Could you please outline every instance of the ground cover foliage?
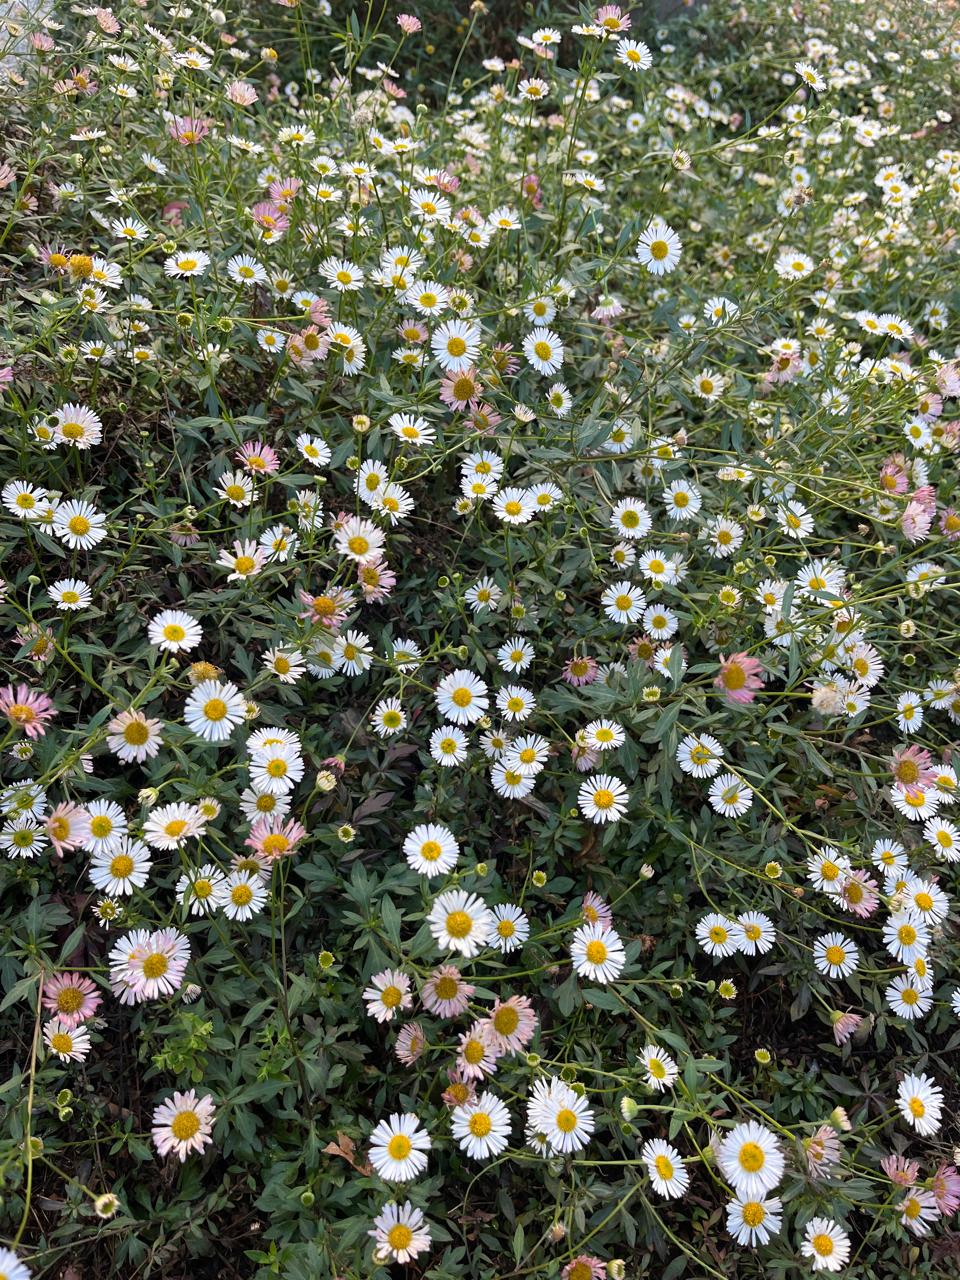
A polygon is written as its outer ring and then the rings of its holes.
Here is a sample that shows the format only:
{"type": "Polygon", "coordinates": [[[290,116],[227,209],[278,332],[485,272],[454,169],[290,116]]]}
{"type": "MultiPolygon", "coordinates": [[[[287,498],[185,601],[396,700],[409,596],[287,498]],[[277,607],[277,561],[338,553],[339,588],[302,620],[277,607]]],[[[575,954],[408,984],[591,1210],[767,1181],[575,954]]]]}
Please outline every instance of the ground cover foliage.
{"type": "Polygon", "coordinates": [[[957,897],[958,551],[958,35],[952,7],[717,3],[662,19],[641,9],[166,4],[120,0],[108,8],[63,4],[6,20],[0,177],[0,413],[3,678],[0,682],[0,1055],[0,1276],[145,1277],[743,1277],[951,1275],[957,1272],[957,897]]]}

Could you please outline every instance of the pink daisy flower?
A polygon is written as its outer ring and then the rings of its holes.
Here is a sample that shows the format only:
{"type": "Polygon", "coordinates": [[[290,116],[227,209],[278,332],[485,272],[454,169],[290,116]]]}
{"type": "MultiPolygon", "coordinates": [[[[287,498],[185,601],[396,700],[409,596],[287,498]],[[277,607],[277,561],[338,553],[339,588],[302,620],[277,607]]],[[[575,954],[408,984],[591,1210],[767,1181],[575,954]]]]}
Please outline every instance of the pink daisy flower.
{"type": "Polygon", "coordinates": [[[457,1067],[465,1079],[480,1080],[495,1073],[497,1059],[499,1055],[498,1047],[489,1030],[488,1021],[477,1021],[460,1036],[456,1061],[457,1067]]]}
{"type": "Polygon", "coordinates": [[[388,598],[396,584],[396,575],[388,566],[382,555],[378,555],[358,564],[357,569],[358,581],[365,601],[369,603],[378,603],[388,598]]]}
{"type": "Polygon", "coordinates": [[[589,656],[575,657],[569,659],[563,668],[562,679],[569,684],[579,687],[593,683],[597,677],[598,665],[595,659],[589,656]]]}
{"type": "Polygon", "coordinates": [[[452,965],[440,965],[430,976],[425,983],[421,993],[424,1008],[442,1018],[456,1017],[465,1010],[475,989],[473,985],[463,980],[459,969],[452,965]]]}
{"type": "Polygon", "coordinates": [[[460,372],[447,374],[441,386],[440,397],[441,401],[454,409],[463,410],[481,395],[483,388],[475,368],[471,367],[460,372]]]}
{"type": "Polygon", "coordinates": [[[86,810],[70,801],[64,801],[54,808],[45,820],[46,832],[58,856],[62,857],[65,853],[83,845],[90,836],[89,816],[86,810]]]}
{"type": "Polygon", "coordinates": [[[256,474],[272,474],[278,472],[280,465],[279,456],[273,448],[262,441],[258,440],[250,442],[245,442],[234,455],[237,462],[249,472],[256,474]]]}
{"type": "Polygon", "coordinates": [[[276,232],[281,232],[287,230],[290,224],[289,219],[273,201],[262,201],[254,205],[251,210],[251,215],[255,223],[263,229],[276,232]]]}
{"type": "Polygon", "coordinates": [[[929,751],[915,744],[895,750],[890,762],[890,770],[896,785],[902,792],[915,794],[918,789],[922,789],[934,782],[937,772],[933,765],[933,757],[929,751]]]}
{"type": "Polygon", "coordinates": [[[889,1179],[895,1184],[902,1187],[912,1186],[916,1181],[919,1171],[919,1163],[914,1160],[910,1160],[901,1155],[892,1154],[883,1158],[880,1162],[881,1168],[889,1179]]]}
{"type": "Polygon", "coordinates": [[[394,1049],[395,1055],[402,1064],[409,1066],[419,1059],[426,1047],[426,1039],[422,1026],[416,1022],[406,1024],[399,1032],[394,1049]]]}
{"type": "Polygon", "coordinates": [[[612,928],[613,920],[612,911],[608,904],[594,891],[589,891],[584,894],[581,910],[584,921],[592,925],[599,925],[604,928],[612,928]]]}
{"type": "Polygon", "coordinates": [[[46,694],[32,689],[24,683],[15,688],[10,684],[0,691],[0,713],[6,716],[11,725],[22,728],[25,734],[33,740],[44,736],[48,721],[56,716],[57,712],[51,700],[46,694]]]}
{"type": "Polygon", "coordinates": [[[320,594],[314,595],[302,589],[298,591],[298,597],[304,608],[298,616],[303,620],[315,625],[319,625],[334,633],[339,630],[354,605],[354,597],[351,590],[330,585],[320,594]]]}
{"type": "Polygon", "coordinates": [[[852,1036],[863,1020],[861,1016],[850,1012],[834,1014],[833,1027],[833,1033],[836,1045],[842,1045],[852,1036]]]}
{"type": "Polygon", "coordinates": [[[931,1190],[935,1198],[937,1206],[943,1215],[952,1215],[960,1206],[960,1172],[955,1165],[948,1163],[942,1163],[931,1179],[931,1190]]]}
{"type": "Polygon", "coordinates": [[[278,206],[282,206],[293,200],[297,195],[302,186],[301,179],[291,176],[275,180],[270,183],[268,190],[270,197],[278,206]]]}
{"type": "Polygon", "coordinates": [[[441,1096],[445,1105],[451,1108],[469,1104],[475,1097],[475,1087],[472,1081],[466,1078],[457,1067],[448,1068],[447,1074],[449,1083],[447,1088],[441,1096]]]}
{"type": "Polygon", "coordinates": [[[42,1000],[43,1007],[57,1016],[64,1027],[71,1029],[92,1017],[101,1003],[101,997],[95,984],[89,979],[80,974],[67,972],[55,975],[46,981],[43,987],[42,1000]]]}
{"type": "Polygon", "coordinates": [[[489,1030],[489,1035],[500,1054],[522,1051],[532,1039],[536,1031],[537,1018],[528,997],[515,995],[504,1001],[497,999],[490,1014],[485,1023],[489,1030]]]}
{"type": "Polygon", "coordinates": [[[288,819],[285,823],[280,816],[268,816],[258,819],[252,826],[250,836],[244,841],[245,845],[253,849],[256,855],[271,860],[275,860],[292,854],[300,842],[307,834],[307,829],[295,819],[288,819]]]}
{"type": "Polygon", "coordinates": [[[598,1257],[583,1254],[574,1258],[564,1267],[561,1273],[562,1280],[602,1280],[606,1273],[605,1265],[598,1257]]]}
{"type": "Polygon", "coordinates": [[[737,705],[747,705],[754,700],[756,692],[764,686],[761,674],[762,668],[759,661],[742,651],[727,658],[721,657],[721,666],[720,671],[714,682],[715,686],[723,690],[724,696],[729,703],[737,705]]]}
{"type": "Polygon", "coordinates": [[[843,907],[859,918],[870,917],[878,907],[880,899],[876,883],[866,871],[858,869],[848,873],[840,886],[839,901],[843,907]]]}
{"type": "Polygon", "coordinates": [[[198,145],[207,135],[210,129],[209,122],[199,118],[175,116],[168,126],[170,136],[184,146],[198,145]]]}

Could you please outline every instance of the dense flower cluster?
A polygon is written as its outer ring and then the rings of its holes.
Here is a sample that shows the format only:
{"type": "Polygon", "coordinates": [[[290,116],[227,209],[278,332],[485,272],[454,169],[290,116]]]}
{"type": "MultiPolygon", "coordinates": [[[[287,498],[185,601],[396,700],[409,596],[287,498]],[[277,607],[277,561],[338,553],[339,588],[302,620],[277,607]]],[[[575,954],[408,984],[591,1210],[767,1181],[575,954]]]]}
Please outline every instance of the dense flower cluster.
{"type": "Polygon", "coordinates": [[[916,26],[854,4],[812,18],[785,17],[773,43],[764,4],[732,10],[730,65],[710,42],[711,14],[650,31],[617,4],[554,19],[437,96],[409,63],[423,23],[404,12],[344,31],[284,0],[267,15],[127,0],[111,8],[61,8],[17,26],[5,78],[20,94],[0,166],[0,242],[14,285],[0,342],[2,600],[0,845],[8,1041],[15,1045],[24,1098],[0,1169],[12,1251],[0,1251],[0,1277],[20,1280],[90,1249],[96,1273],[156,1274],[236,1233],[260,1275],[385,1275],[390,1264],[438,1265],[437,1276],[736,1276],[906,1268],[960,1209],[960,1177],[947,1129],[960,992],[953,906],[960,858],[960,783],[951,755],[960,717],[958,240],[960,149],[948,103],[960,47],[932,10],[916,26]],[[228,1201],[257,1208],[198,1238],[162,1234],[203,1184],[207,1221],[228,1201]],[[70,1224],[36,1205],[38,1186],[71,1198],[70,1224]]]}

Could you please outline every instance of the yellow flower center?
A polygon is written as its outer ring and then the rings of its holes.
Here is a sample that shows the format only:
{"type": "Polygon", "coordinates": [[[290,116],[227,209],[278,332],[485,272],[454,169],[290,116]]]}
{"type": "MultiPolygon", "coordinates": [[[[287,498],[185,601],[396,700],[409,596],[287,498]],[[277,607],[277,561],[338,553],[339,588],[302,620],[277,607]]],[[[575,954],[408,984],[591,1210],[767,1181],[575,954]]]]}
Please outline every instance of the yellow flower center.
{"type": "Polygon", "coordinates": [[[764,1208],[759,1202],[754,1201],[750,1201],[743,1204],[741,1211],[743,1222],[751,1228],[755,1228],[761,1225],[765,1219],[766,1215],[764,1208]]]}
{"type": "Polygon", "coordinates": [[[517,1030],[520,1020],[519,1012],[514,1006],[504,1005],[496,1011],[492,1019],[495,1030],[501,1035],[508,1036],[512,1034],[517,1030]]]}
{"type": "Polygon", "coordinates": [[[475,1066],[482,1062],[485,1052],[485,1047],[483,1042],[478,1039],[472,1039],[468,1041],[463,1050],[463,1057],[468,1064],[475,1066]]]}
{"type": "Polygon", "coordinates": [[[577,1115],[571,1108],[563,1108],[557,1114],[555,1120],[556,1126],[562,1133],[569,1133],[574,1131],[577,1126],[577,1115]]]}
{"type": "Polygon", "coordinates": [[[754,1173],[763,1168],[766,1161],[764,1150],[756,1143],[747,1141],[741,1148],[738,1154],[738,1159],[741,1167],[748,1173],[754,1173]]]}
{"type": "Polygon", "coordinates": [[[466,938],[471,931],[473,923],[470,916],[467,912],[458,910],[448,914],[446,921],[446,931],[452,938],[466,938]]]}
{"type": "Polygon", "coordinates": [[[413,1232],[408,1226],[402,1223],[398,1223],[391,1228],[387,1234],[387,1241],[391,1248],[396,1252],[401,1252],[407,1250],[413,1239],[413,1232]]]}
{"type": "Polygon", "coordinates": [[[83,994],[77,987],[69,986],[61,989],[57,996],[57,1013],[73,1014],[81,1008],[84,998],[83,994]]]}
{"type": "Polygon", "coordinates": [[[195,1111],[191,1110],[185,1110],[176,1114],[171,1122],[170,1129],[173,1136],[180,1142],[187,1141],[195,1136],[200,1128],[200,1121],[195,1111]]]}
{"type": "Polygon", "coordinates": [[[167,958],[164,954],[157,952],[146,957],[142,965],[142,970],[144,975],[147,979],[154,980],[159,978],[165,975],[169,967],[169,963],[167,958]]]}
{"type": "Polygon", "coordinates": [[[585,956],[588,962],[594,965],[601,965],[606,961],[608,954],[608,949],[605,943],[598,939],[595,939],[588,942],[585,949],[585,956]]]}

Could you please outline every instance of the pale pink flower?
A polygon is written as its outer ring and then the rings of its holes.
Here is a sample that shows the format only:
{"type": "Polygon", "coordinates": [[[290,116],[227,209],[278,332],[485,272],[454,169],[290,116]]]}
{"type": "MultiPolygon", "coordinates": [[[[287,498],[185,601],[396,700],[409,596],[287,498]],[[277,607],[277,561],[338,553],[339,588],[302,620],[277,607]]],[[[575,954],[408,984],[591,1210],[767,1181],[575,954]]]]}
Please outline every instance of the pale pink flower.
{"type": "Polygon", "coordinates": [[[889,769],[899,790],[907,794],[913,794],[933,783],[937,776],[937,771],[934,766],[933,757],[929,751],[917,745],[913,744],[908,746],[897,748],[890,760],[889,769]]]}
{"type": "Polygon", "coordinates": [[[215,1114],[215,1106],[210,1094],[199,1098],[192,1088],[188,1093],[174,1092],[173,1097],[156,1107],[152,1119],[152,1139],[161,1158],[173,1153],[183,1163],[191,1152],[202,1153],[205,1147],[212,1143],[212,1127],[215,1114]]]}
{"type": "Polygon", "coordinates": [[[251,214],[255,223],[263,229],[279,232],[287,230],[290,224],[289,219],[272,200],[259,202],[252,207],[251,214]]]}
{"type": "Polygon", "coordinates": [[[426,1047],[426,1039],[421,1025],[416,1022],[406,1024],[399,1032],[394,1049],[395,1054],[399,1061],[405,1065],[412,1065],[423,1053],[426,1047]]]}
{"type": "Polygon", "coordinates": [[[539,209],[543,202],[540,180],[536,173],[528,173],[522,178],[520,186],[522,196],[529,201],[533,209],[539,209]]]}
{"type": "Polygon", "coordinates": [[[833,1033],[836,1045],[842,1045],[851,1037],[863,1020],[861,1016],[850,1012],[836,1013],[833,1022],[833,1033]]]}
{"type": "Polygon", "coordinates": [[[89,979],[80,974],[65,972],[53,976],[44,983],[42,997],[43,1007],[57,1016],[64,1027],[72,1029],[93,1016],[102,1001],[95,984],[89,979]]]}
{"type": "Polygon", "coordinates": [[[900,495],[905,494],[909,486],[909,477],[907,460],[903,454],[898,453],[886,459],[881,467],[880,476],[880,486],[886,494],[900,495]]]}
{"type": "Polygon", "coordinates": [[[960,364],[954,363],[945,363],[938,368],[935,379],[939,391],[945,396],[955,396],[960,395],[960,364]]]}
{"type": "Polygon", "coordinates": [[[561,1273],[562,1280],[603,1280],[606,1274],[605,1264],[598,1257],[583,1254],[573,1258],[563,1269],[561,1273]]]}
{"type": "Polygon", "coordinates": [[[421,21],[416,16],[404,13],[397,16],[397,24],[405,35],[410,35],[418,33],[422,28],[421,21]]]}
{"type": "Polygon", "coordinates": [[[15,688],[9,685],[0,691],[0,714],[5,715],[11,725],[22,729],[29,738],[36,739],[44,736],[48,722],[58,714],[50,698],[44,693],[32,689],[24,683],[15,688]]]}
{"type": "Polygon", "coordinates": [[[121,29],[120,25],[110,8],[98,7],[94,9],[94,15],[100,28],[106,33],[114,35],[119,33],[121,29]]]}
{"type": "Polygon", "coordinates": [[[229,101],[239,106],[249,106],[257,101],[258,95],[254,86],[244,81],[238,80],[230,83],[226,90],[226,96],[229,101]]]}
{"type": "Polygon", "coordinates": [[[277,472],[281,466],[279,456],[273,448],[262,441],[257,440],[243,443],[234,456],[237,461],[249,472],[256,474],[272,474],[277,472]]]}
{"type": "Polygon", "coordinates": [[[196,146],[206,137],[210,130],[210,125],[207,120],[200,118],[175,116],[168,126],[169,135],[182,145],[189,146],[196,146]]]}
{"type": "Polygon", "coordinates": [[[737,705],[747,705],[753,701],[757,691],[763,688],[763,681],[761,676],[762,666],[758,660],[744,652],[739,652],[724,658],[721,654],[721,669],[713,684],[722,690],[725,698],[729,703],[737,705]]]}
{"type": "Polygon", "coordinates": [[[880,899],[877,885],[868,872],[858,869],[846,874],[840,887],[838,901],[846,909],[859,918],[866,918],[873,914],[879,905],[880,899]]]}
{"type": "Polygon", "coordinates": [[[468,1030],[461,1034],[458,1045],[456,1064],[458,1069],[466,1079],[482,1079],[495,1073],[497,1060],[500,1055],[498,1044],[490,1033],[488,1021],[475,1021],[468,1030]]]}
{"type": "Polygon", "coordinates": [[[476,1091],[473,1081],[467,1079],[457,1067],[452,1067],[447,1070],[449,1084],[441,1096],[445,1105],[450,1108],[466,1105],[473,1101],[476,1091]]]}
{"type": "Polygon", "coordinates": [[[880,1164],[883,1171],[892,1182],[901,1187],[908,1187],[914,1184],[919,1172],[919,1163],[897,1154],[892,1154],[881,1159],[880,1164]]]}
{"type": "Polygon", "coordinates": [[[623,33],[631,28],[631,20],[629,14],[624,14],[619,5],[605,5],[597,9],[595,21],[609,33],[623,33]]]}
{"type": "Polygon", "coordinates": [[[358,581],[365,601],[369,603],[378,603],[388,598],[396,584],[396,574],[388,566],[382,554],[378,555],[358,564],[357,571],[358,581]]]}
{"type": "Polygon", "coordinates": [[[831,1125],[821,1125],[812,1136],[803,1141],[804,1154],[809,1174],[815,1178],[824,1178],[829,1176],[831,1172],[840,1162],[840,1146],[838,1134],[831,1125]]]}
{"type": "Polygon", "coordinates": [[[440,965],[426,981],[421,992],[421,999],[425,1008],[430,1012],[442,1018],[456,1017],[466,1009],[476,987],[463,980],[459,969],[452,965],[440,965]]]}
{"type": "Polygon", "coordinates": [[[291,818],[285,822],[277,815],[261,817],[252,825],[250,834],[244,844],[254,850],[255,854],[269,860],[275,860],[293,853],[302,839],[307,835],[307,830],[301,823],[291,818]]]}
{"type": "Polygon", "coordinates": [[[584,922],[593,925],[599,925],[604,928],[612,928],[613,916],[610,906],[595,892],[591,890],[585,893],[582,901],[581,912],[584,922]]]}
{"type": "Polygon", "coordinates": [[[470,411],[465,420],[467,425],[482,434],[487,434],[494,430],[502,421],[502,416],[492,406],[485,402],[471,404],[470,411]]]}
{"type": "Polygon", "coordinates": [[[940,395],[932,392],[926,392],[921,396],[917,406],[917,414],[926,421],[937,418],[943,411],[943,400],[940,395]]]}
{"type": "Polygon", "coordinates": [[[302,589],[298,590],[298,597],[304,608],[298,615],[302,620],[322,627],[334,633],[338,632],[354,605],[354,596],[352,590],[331,585],[322,593],[314,595],[302,589]]]}
{"type": "Polygon", "coordinates": [[[86,810],[70,801],[64,801],[55,807],[45,820],[46,832],[58,856],[62,857],[65,853],[83,845],[90,836],[89,816],[86,810]]]}
{"type": "Polygon", "coordinates": [[[960,1172],[954,1164],[948,1163],[942,1163],[931,1179],[931,1188],[938,1207],[943,1215],[952,1215],[960,1206],[960,1172]]]}
{"type": "Polygon", "coordinates": [[[595,659],[587,655],[580,657],[573,657],[568,660],[563,668],[562,679],[567,683],[577,687],[588,685],[594,682],[597,677],[598,665],[595,659]]]}
{"type": "Polygon", "coordinates": [[[911,501],[906,508],[901,517],[901,529],[908,542],[915,544],[924,540],[928,535],[933,522],[934,512],[928,508],[915,501],[911,501]]]}
{"type": "Polygon", "coordinates": [[[471,367],[460,372],[447,374],[441,385],[440,400],[452,408],[462,410],[478,399],[484,390],[475,368],[471,367]]]}
{"type": "Polygon", "coordinates": [[[291,176],[273,180],[269,185],[268,190],[270,198],[286,212],[285,206],[295,199],[302,185],[301,179],[291,176]]]}
{"type": "Polygon", "coordinates": [[[503,1001],[497,999],[485,1023],[488,1029],[490,1037],[499,1053],[518,1052],[524,1049],[536,1033],[537,1019],[529,999],[524,996],[514,995],[503,1001]]]}

